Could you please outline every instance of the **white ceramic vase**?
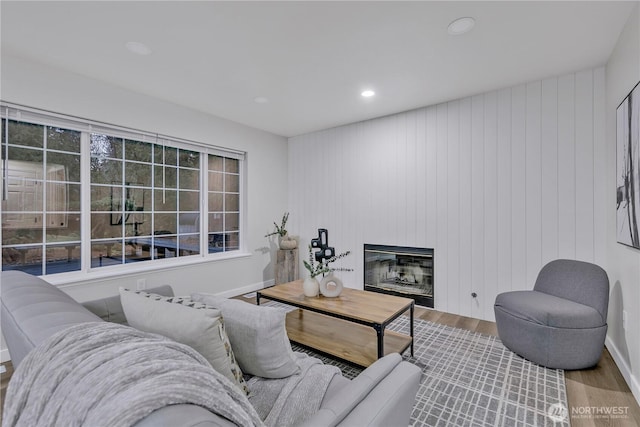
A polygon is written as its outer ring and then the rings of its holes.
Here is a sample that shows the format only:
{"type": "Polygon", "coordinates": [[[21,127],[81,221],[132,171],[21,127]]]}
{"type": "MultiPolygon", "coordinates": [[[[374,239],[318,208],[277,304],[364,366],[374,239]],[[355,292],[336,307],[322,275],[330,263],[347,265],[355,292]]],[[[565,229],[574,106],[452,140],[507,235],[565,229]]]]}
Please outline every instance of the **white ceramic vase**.
{"type": "Polygon", "coordinates": [[[303,292],[305,296],[310,297],[315,297],[319,295],[319,283],[317,279],[309,277],[304,280],[303,285],[303,292]]]}
{"type": "Polygon", "coordinates": [[[338,297],[341,293],[343,289],[343,284],[341,280],[333,275],[333,273],[330,273],[321,280],[319,285],[319,289],[321,294],[326,297],[338,297]]]}

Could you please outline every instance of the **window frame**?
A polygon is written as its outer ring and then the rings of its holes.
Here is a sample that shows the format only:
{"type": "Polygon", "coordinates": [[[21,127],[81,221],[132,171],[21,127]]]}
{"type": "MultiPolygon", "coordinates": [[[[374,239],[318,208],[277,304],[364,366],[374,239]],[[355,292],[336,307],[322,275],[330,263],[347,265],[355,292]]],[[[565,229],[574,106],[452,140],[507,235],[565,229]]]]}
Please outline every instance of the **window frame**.
{"type": "MultiPolygon", "coordinates": [[[[60,128],[80,132],[80,216],[81,220],[80,243],[80,270],[43,275],[52,283],[61,284],[85,281],[89,279],[114,277],[148,271],[180,268],[188,265],[251,256],[247,251],[246,200],[247,189],[246,182],[246,152],[165,135],[158,134],[32,108],[0,101],[0,117],[5,124],[10,120],[60,128]],[[97,267],[92,267],[91,250],[92,243],[91,230],[91,153],[90,146],[91,134],[103,134],[114,137],[179,149],[194,151],[199,153],[199,254],[149,260],[97,267]],[[238,248],[233,250],[209,253],[208,240],[209,233],[208,180],[208,163],[209,155],[215,155],[238,160],[239,190],[239,218],[238,231],[239,235],[238,248]]],[[[152,178],[151,189],[152,196],[157,187],[152,178]]],[[[0,226],[0,248],[2,248],[2,230],[0,226]]],[[[1,176],[0,181],[5,185],[5,177],[1,176]]],[[[152,215],[156,212],[155,208],[148,212],[152,215]]],[[[47,209],[43,205],[43,213],[47,209]]],[[[179,205],[175,209],[180,212],[179,205]]]]}

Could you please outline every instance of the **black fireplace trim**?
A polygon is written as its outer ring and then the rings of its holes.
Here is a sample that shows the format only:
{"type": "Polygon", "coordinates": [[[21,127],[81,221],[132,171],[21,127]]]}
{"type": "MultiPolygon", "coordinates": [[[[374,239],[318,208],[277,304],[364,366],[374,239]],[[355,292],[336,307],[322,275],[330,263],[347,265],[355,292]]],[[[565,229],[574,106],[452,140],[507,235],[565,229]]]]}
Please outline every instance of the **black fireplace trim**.
{"type": "Polygon", "coordinates": [[[417,305],[429,308],[434,308],[434,298],[432,297],[422,296],[415,294],[398,292],[374,286],[370,286],[365,284],[364,289],[366,291],[370,291],[384,294],[413,299],[417,305]]]}
{"type": "MultiPolygon", "coordinates": [[[[363,266],[366,265],[366,253],[368,250],[379,251],[385,251],[411,254],[422,255],[431,255],[433,261],[434,257],[434,250],[431,248],[424,248],[400,246],[396,246],[372,244],[364,244],[363,257],[363,266]]],[[[426,296],[409,293],[405,293],[382,288],[375,286],[370,286],[366,284],[366,270],[363,270],[363,276],[364,290],[396,296],[414,299],[417,305],[423,306],[429,308],[434,308],[434,296],[426,296]]],[[[433,271],[433,286],[434,284],[433,294],[435,294],[435,271],[433,271]]],[[[435,266],[435,261],[433,265],[435,266]]]]}

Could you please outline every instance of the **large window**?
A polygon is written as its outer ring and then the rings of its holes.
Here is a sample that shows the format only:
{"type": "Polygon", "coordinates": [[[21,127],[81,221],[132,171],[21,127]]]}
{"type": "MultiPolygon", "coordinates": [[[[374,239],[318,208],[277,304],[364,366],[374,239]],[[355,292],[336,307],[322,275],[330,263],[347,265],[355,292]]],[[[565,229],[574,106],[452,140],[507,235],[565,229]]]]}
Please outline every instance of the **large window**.
{"type": "Polygon", "coordinates": [[[239,251],[241,247],[242,180],[243,154],[169,139],[100,126],[97,133],[95,125],[53,118],[31,113],[39,119],[33,121],[14,119],[6,108],[2,122],[2,270],[16,269],[39,275],[76,271],[88,271],[105,267],[146,261],[161,262],[166,259],[208,257],[221,252],[239,251]]]}

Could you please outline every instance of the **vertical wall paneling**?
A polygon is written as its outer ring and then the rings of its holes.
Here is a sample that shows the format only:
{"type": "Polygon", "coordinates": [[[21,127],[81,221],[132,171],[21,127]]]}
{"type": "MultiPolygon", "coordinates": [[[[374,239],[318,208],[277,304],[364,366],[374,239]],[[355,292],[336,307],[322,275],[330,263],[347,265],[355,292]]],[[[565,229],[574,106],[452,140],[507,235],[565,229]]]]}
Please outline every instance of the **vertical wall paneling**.
{"type": "MultiPolygon", "coordinates": [[[[357,139],[352,148],[352,157],[346,159],[348,167],[352,167],[355,173],[358,178],[353,191],[358,193],[358,202],[352,205],[353,222],[358,223],[362,222],[362,217],[366,218],[370,201],[367,199],[368,180],[369,168],[365,167],[355,168],[351,163],[351,159],[364,157],[362,164],[368,165],[366,156],[370,151],[366,141],[366,135],[367,123],[357,123],[357,139]]],[[[353,254],[351,258],[352,266],[354,270],[350,275],[354,283],[358,283],[360,279],[356,272],[362,272],[364,268],[364,261],[359,252],[359,246],[365,241],[363,231],[363,227],[355,227],[353,234],[353,243],[351,247],[353,254]]]]}
{"type": "MultiPolygon", "coordinates": [[[[360,168],[361,174],[365,175],[364,185],[357,189],[364,197],[363,203],[359,208],[357,224],[373,224],[375,202],[373,197],[378,181],[379,174],[372,173],[380,166],[376,162],[375,149],[373,141],[373,131],[374,125],[378,121],[368,121],[359,124],[362,130],[362,139],[361,146],[363,149],[359,154],[359,158],[362,162],[360,168]]],[[[375,240],[371,240],[368,232],[367,227],[360,227],[360,231],[363,243],[376,243],[375,240]]],[[[357,167],[357,165],[350,159],[350,167],[357,167]]],[[[358,248],[354,247],[354,253],[358,255],[358,248]]]]}
{"type": "Polygon", "coordinates": [[[460,119],[459,100],[447,103],[447,201],[446,210],[448,214],[446,235],[447,243],[447,273],[448,281],[451,285],[448,289],[448,305],[450,311],[462,313],[468,312],[467,296],[461,293],[461,284],[459,279],[460,259],[460,202],[459,198],[461,182],[460,177],[460,168],[459,129],[460,119]]]}
{"type": "Polygon", "coordinates": [[[526,172],[526,198],[525,202],[526,210],[526,286],[532,286],[537,276],[541,262],[541,139],[541,82],[536,82],[526,85],[526,140],[525,144],[526,172]]]}
{"type": "Polygon", "coordinates": [[[606,125],[605,120],[606,116],[605,73],[604,68],[599,68],[594,70],[593,93],[593,115],[594,161],[593,169],[594,173],[594,216],[593,220],[594,240],[594,262],[599,265],[606,266],[606,227],[607,205],[608,201],[607,196],[606,162],[607,157],[606,140],[606,125]]]}
{"type": "Polygon", "coordinates": [[[571,75],[561,76],[558,80],[558,171],[559,212],[558,216],[559,226],[559,258],[575,259],[576,251],[575,245],[576,221],[575,198],[576,200],[575,185],[575,93],[574,87],[575,76],[571,75]]]}
{"type": "Polygon", "coordinates": [[[576,74],[575,85],[575,137],[575,143],[576,175],[575,180],[576,190],[576,259],[592,262],[594,255],[594,237],[593,232],[594,204],[594,185],[593,164],[594,144],[593,131],[593,72],[589,70],[576,74]]]}
{"type": "Polygon", "coordinates": [[[498,293],[507,291],[512,289],[512,267],[511,260],[512,252],[511,248],[512,242],[511,236],[512,232],[511,195],[511,173],[512,169],[511,156],[511,103],[512,95],[510,89],[504,89],[498,92],[497,133],[497,174],[498,196],[497,218],[498,228],[498,257],[498,293]]]}
{"type": "MultiPolygon", "coordinates": [[[[344,159],[347,151],[346,142],[352,140],[353,128],[351,127],[344,132],[336,132],[333,138],[334,145],[331,151],[338,155],[334,158],[327,159],[328,170],[325,173],[327,178],[328,190],[331,194],[335,194],[334,214],[330,216],[327,227],[334,231],[333,241],[340,252],[350,249],[349,242],[351,235],[345,233],[348,224],[354,222],[347,211],[344,194],[352,194],[351,180],[349,180],[350,168],[345,168],[344,159]]],[[[346,262],[342,260],[335,265],[339,267],[346,262]]]]}
{"type": "MultiPolygon", "coordinates": [[[[434,267],[437,275],[437,280],[449,283],[449,277],[448,238],[447,233],[449,220],[447,207],[449,186],[448,179],[448,142],[447,127],[448,123],[447,116],[447,104],[441,104],[437,106],[436,114],[437,148],[436,156],[437,160],[436,165],[436,192],[437,214],[436,218],[437,224],[436,237],[434,249],[436,255],[434,267]]],[[[436,291],[436,298],[440,298],[439,304],[443,307],[443,310],[449,310],[449,304],[459,305],[458,301],[451,301],[448,294],[452,291],[451,287],[441,288],[436,291]]]]}
{"type": "Polygon", "coordinates": [[[405,127],[400,125],[400,122],[404,122],[405,114],[392,115],[394,130],[391,137],[392,147],[391,155],[393,159],[390,170],[390,179],[387,185],[387,191],[391,198],[392,204],[386,208],[389,222],[393,224],[394,229],[387,238],[388,243],[394,238],[406,241],[406,236],[404,224],[406,213],[406,201],[404,195],[405,191],[398,191],[399,188],[403,188],[405,184],[404,179],[406,164],[407,164],[404,135],[406,131],[405,127]]]}
{"type": "Polygon", "coordinates": [[[349,203],[350,223],[345,225],[345,234],[350,235],[351,239],[348,249],[352,251],[352,254],[346,262],[348,267],[354,269],[349,275],[349,280],[353,282],[360,280],[360,277],[355,275],[355,271],[363,271],[364,262],[359,251],[363,241],[362,228],[360,227],[349,233],[349,224],[356,223],[360,221],[362,209],[366,202],[364,199],[365,195],[363,190],[367,184],[365,173],[361,168],[355,168],[351,166],[350,162],[352,158],[357,158],[362,152],[366,151],[366,147],[363,143],[363,126],[359,122],[353,129],[355,144],[346,143],[351,150],[345,155],[344,162],[345,167],[352,170],[353,182],[351,186],[351,190],[345,196],[349,203]],[[353,200],[355,194],[356,200],[353,200]]]}
{"type": "Polygon", "coordinates": [[[523,85],[512,88],[511,158],[512,168],[511,182],[512,244],[512,252],[511,256],[512,264],[512,288],[518,290],[527,289],[526,274],[526,180],[526,87],[523,85]]]}
{"type": "Polygon", "coordinates": [[[542,231],[541,250],[541,260],[543,265],[558,257],[558,166],[558,82],[556,78],[543,80],[542,85],[541,114],[541,224],[542,231]]]}
{"type": "Polygon", "coordinates": [[[458,167],[459,179],[459,272],[460,294],[464,297],[462,301],[467,302],[461,306],[471,313],[472,303],[469,296],[472,291],[472,248],[470,242],[472,231],[472,219],[474,214],[471,208],[472,198],[472,152],[471,148],[472,138],[472,106],[471,97],[460,100],[459,127],[459,163],[458,167]]]}
{"type": "Polygon", "coordinates": [[[405,239],[406,237],[401,231],[400,226],[405,214],[402,210],[406,207],[400,204],[400,197],[402,192],[398,190],[403,183],[400,179],[401,173],[397,170],[401,160],[398,151],[398,144],[399,136],[397,132],[398,121],[401,115],[389,116],[389,126],[387,126],[387,136],[386,141],[392,145],[381,153],[387,159],[383,160],[387,165],[387,178],[384,184],[384,200],[390,201],[385,206],[385,221],[387,228],[385,235],[385,245],[397,239],[405,239]],[[387,150],[391,147],[391,151],[387,150]]]}
{"type": "Polygon", "coordinates": [[[495,295],[501,292],[531,288],[542,264],[559,257],[604,261],[606,198],[603,176],[606,169],[604,68],[600,68],[521,85],[381,118],[296,137],[289,139],[289,205],[291,230],[301,236],[300,254],[306,258],[309,240],[321,225],[329,229],[331,243],[338,251],[351,250],[354,254],[339,264],[355,271],[338,273],[347,287],[361,288],[364,271],[362,245],[366,243],[435,248],[435,303],[438,310],[492,320],[495,295]],[[476,301],[470,297],[473,291],[479,295],[476,301]]]}
{"type": "MultiPolygon", "coordinates": [[[[425,215],[426,231],[425,243],[427,247],[435,248],[436,242],[436,232],[438,223],[437,219],[437,119],[437,108],[433,106],[426,109],[425,120],[426,118],[426,127],[425,131],[426,141],[426,197],[427,203],[425,215]]],[[[434,255],[437,263],[439,259],[439,252],[435,250],[434,255]]],[[[439,297],[439,292],[435,292],[436,301],[439,297]]],[[[438,276],[435,280],[439,280],[438,276]]]]}
{"type": "Polygon", "coordinates": [[[484,290],[478,294],[478,300],[473,302],[473,307],[484,311],[474,317],[485,318],[493,316],[493,307],[486,302],[494,301],[498,291],[498,238],[497,229],[498,205],[497,201],[498,197],[497,189],[498,185],[497,166],[497,92],[491,92],[485,95],[484,112],[484,251],[484,290]]]}
{"type": "Polygon", "coordinates": [[[416,168],[415,180],[416,184],[415,203],[416,201],[416,216],[414,245],[418,245],[423,244],[426,240],[426,223],[425,214],[427,210],[427,164],[426,157],[427,153],[426,140],[426,109],[421,109],[416,111],[415,137],[416,152],[415,156],[416,168]]]}
{"type": "Polygon", "coordinates": [[[407,160],[404,177],[406,185],[405,200],[406,200],[405,231],[407,243],[411,246],[416,246],[418,242],[416,238],[416,225],[418,221],[417,210],[417,201],[418,187],[416,177],[420,175],[418,172],[417,155],[417,143],[416,139],[417,133],[416,125],[417,121],[418,111],[414,110],[406,113],[406,154],[405,156],[407,160]]]}
{"type": "MultiPolygon", "coordinates": [[[[485,258],[484,247],[485,227],[484,216],[484,189],[485,185],[484,178],[484,153],[485,149],[484,128],[484,95],[472,96],[471,139],[471,168],[472,180],[471,187],[472,197],[471,201],[472,221],[472,231],[470,240],[471,250],[472,283],[470,291],[474,291],[484,299],[484,262],[485,258]]],[[[479,317],[482,309],[471,303],[472,315],[479,317]]],[[[470,301],[469,292],[463,296],[466,301],[470,301]]]]}

